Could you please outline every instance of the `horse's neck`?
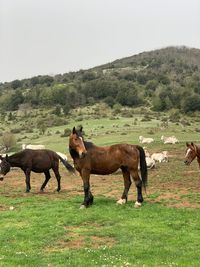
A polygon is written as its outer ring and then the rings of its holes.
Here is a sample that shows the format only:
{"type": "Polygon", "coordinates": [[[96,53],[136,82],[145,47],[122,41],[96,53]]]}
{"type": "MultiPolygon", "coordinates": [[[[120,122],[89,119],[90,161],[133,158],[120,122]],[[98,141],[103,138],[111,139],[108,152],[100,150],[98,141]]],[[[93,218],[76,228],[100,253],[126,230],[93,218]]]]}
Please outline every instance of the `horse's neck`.
{"type": "Polygon", "coordinates": [[[195,150],[198,161],[200,161],[200,146],[199,145],[195,145],[195,150]]]}
{"type": "Polygon", "coordinates": [[[21,161],[19,155],[18,157],[18,153],[13,155],[12,155],[8,157],[8,162],[10,163],[11,167],[20,167],[21,165],[21,161]]]}
{"type": "Polygon", "coordinates": [[[93,146],[94,148],[94,144],[92,142],[84,141],[84,143],[86,150],[88,150],[92,148],[93,146]]]}
{"type": "Polygon", "coordinates": [[[69,147],[69,151],[72,158],[74,159],[79,158],[79,154],[76,152],[77,151],[69,147]]]}

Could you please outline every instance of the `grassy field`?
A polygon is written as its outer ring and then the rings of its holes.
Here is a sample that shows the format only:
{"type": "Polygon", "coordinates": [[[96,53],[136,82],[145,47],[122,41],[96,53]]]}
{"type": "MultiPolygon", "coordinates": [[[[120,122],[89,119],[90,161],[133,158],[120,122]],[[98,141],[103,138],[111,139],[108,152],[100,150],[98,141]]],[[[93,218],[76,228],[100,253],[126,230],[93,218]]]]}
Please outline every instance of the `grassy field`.
{"type": "MultiPolygon", "coordinates": [[[[183,164],[185,141],[199,141],[199,135],[194,129],[198,127],[198,123],[194,120],[190,125],[183,128],[180,124],[170,123],[167,128],[160,127],[161,120],[155,119],[146,122],[141,120],[143,116],[136,115],[130,118],[121,117],[113,120],[109,118],[94,119],[90,118],[81,122],[71,119],[68,124],[67,129],[82,124],[86,133],[86,139],[90,140],[99,145],[105,145],[122,142],[139,144],[138,139],[139,135],[155,137],[155,143],[146,146],[150,153],[165,150],[169,150],[169,162],[157,164],[155,169],[149,170],[149,183],[144,205],[138,209],[133,208],[136,195],[134,183],[130,190],[128,203],[122,206],[116,205],[116,200],[120,198],[123,188],[123,180],[120,173],[107,176],[91,176],[91,187],[95,198],[94,204],[91,208],[80,210],[79,206],[83,199],[82,184],[80,177],[70,175],[61,165],[62,187],[60,194],[55,192],[56,180],[52,178],[44,193],[40,193],[39,189],[44,179],[43,174],[31,174],[32,189],[30,194],[25,193],[24,175],[21,170],[16,169],[7,174],[4,181],[0,185],[0,266],[4,267],[27,266],[31,267],[42,266],[52,267],[57,266],[83,267],[90,266],[111,267],[133,266],[142,267],[181,266],[179,267],[199,266],[200,258],[199,252],[200,248],[200,182],[198,165],[195,160],[189,168],[183,164]],[[174,135],[180,140],[180,144],[163,146],[160,139],[161,135],[174,135]]],[[[51,135],[40,135],[38,139],[32,139],[33,133],[24,135],[28,136],[16,145],[20,147],[24,140],[28,143],[41,143],[54,150],[68,153],[68,138],[55,134],[58,130],[62,132],[67,126],[50,127],[51,135]]]]}

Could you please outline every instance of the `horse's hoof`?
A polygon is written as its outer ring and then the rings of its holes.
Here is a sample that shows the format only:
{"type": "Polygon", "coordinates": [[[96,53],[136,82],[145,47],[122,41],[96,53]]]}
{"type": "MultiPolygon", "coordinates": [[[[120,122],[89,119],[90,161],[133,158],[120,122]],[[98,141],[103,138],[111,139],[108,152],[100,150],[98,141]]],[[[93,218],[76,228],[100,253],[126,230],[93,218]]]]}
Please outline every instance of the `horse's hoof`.
{"type": "Polygon", "coordinates": [[[115,203],[122,205],[126,203],[126,199],[120,199],[115,203]]]}
{"type": "Polygon", "coordinates": [[[24,191],[27,193],[28,193],[31,191],[29,190],[24,191]]]}
{"type": "Polygon", "coordinates": [[[136,201],[134,205],[135,208],[140,208],[142,205],[142,203],[141,203],[137,201],[136,201]]]}
{"type": "Polygon", "coordinates": [[[85,209],[87,207],[85,205],[81,205],[79,209],[85,209]]]}

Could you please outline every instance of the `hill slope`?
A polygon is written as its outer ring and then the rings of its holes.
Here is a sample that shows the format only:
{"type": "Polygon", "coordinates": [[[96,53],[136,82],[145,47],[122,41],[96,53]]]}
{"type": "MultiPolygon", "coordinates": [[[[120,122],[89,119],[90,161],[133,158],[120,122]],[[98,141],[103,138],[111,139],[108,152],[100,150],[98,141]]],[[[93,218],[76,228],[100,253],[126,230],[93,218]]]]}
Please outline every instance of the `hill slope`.
{"type": "Polygon", "coordinates": [[[34,107],[48,107],[53,105],[57,105],[63,109],[66,115],[71,108],[95,103],[101,101],[105,102],[112,107],[114,104],[120,104],[125,106],[136,107],[140,105],[148,106],[157,111],[162,111],[174,108],[179,109],[185,112],[200,111],[200,50],[198,49],[183,47],[168,47],[161,49],[148,52],[144,52],[137,55],[116,60],[113,62],[92,68],[88,70],[83,70],[63,74],[59,74],[53,77],[47,76],[39,76],[26,79],[20,81],[16,80],[10,83],[5,83],[0,85],[0,106],[2,110],[15,110],[25,104],[34,107]]]}

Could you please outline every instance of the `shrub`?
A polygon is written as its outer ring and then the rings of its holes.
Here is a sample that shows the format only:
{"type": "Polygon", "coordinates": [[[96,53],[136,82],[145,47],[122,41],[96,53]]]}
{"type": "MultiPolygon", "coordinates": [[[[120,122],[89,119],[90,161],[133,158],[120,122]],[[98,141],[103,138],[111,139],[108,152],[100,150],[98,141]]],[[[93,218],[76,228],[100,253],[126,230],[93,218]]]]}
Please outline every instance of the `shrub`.
{"type": "Polygon", "coordinates": [[[71,129],[67,128],[65,129],[63,134],[61,134],[61,137],[68,137],[71,133],[71,129]]]}

